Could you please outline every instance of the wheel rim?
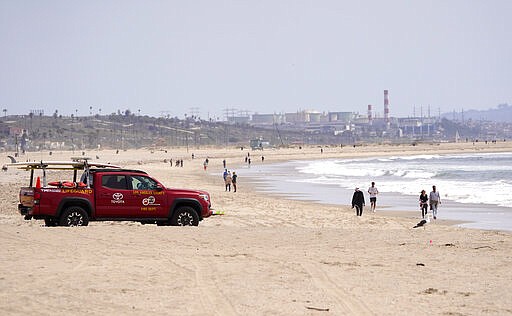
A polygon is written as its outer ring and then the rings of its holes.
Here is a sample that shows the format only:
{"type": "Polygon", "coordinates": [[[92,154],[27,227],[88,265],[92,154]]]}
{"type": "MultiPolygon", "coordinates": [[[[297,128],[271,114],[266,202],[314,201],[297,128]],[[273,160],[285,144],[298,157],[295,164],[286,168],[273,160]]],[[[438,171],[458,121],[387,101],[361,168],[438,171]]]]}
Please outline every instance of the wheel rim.
{"type": "Polygon", "coordinates": [[[192,226],[193,221],[193,217],[190,213],[184,212],[185,213],[180,213],[177,219],[177,221],[178,225],[183,226],[192,226]]]}
{"type": "Polygon", "coordinates": [[[67,220],[68,226],[82,226],[83,224],[83,216],[79,213],[81,212],[73,211],[68,215],[67,220]]]}

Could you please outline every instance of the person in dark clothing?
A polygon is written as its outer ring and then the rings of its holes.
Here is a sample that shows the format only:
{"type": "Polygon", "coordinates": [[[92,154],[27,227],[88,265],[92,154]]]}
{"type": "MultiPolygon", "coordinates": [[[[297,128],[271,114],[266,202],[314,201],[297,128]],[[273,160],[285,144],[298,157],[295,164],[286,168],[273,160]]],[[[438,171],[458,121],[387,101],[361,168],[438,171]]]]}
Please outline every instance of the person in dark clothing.
{"type": "Polygon", "coordinates": [[[365,206],[365,201],[363,192],[359,190],[360,189],[356,187],[353,195],[352,202],[352,208],[356,207],[356,215],[358,216],[362,216],[363,208],[364,204],[365,206]]]}
{"type": "Polygon", "coordinates": [[[233,171],[232,176],[232,183],[234,191],[235,193],[237,190],[237,175],[235,171],[233,171]]]}
{"type": "Polygon", "coordinates": [[[426,214],[427,216],[428,208],[428,195],[427,195],[425,190],[422,190],[420,195],[419,198],[420,208],[422,212],[422,218],[425,218],[426,214]]]}

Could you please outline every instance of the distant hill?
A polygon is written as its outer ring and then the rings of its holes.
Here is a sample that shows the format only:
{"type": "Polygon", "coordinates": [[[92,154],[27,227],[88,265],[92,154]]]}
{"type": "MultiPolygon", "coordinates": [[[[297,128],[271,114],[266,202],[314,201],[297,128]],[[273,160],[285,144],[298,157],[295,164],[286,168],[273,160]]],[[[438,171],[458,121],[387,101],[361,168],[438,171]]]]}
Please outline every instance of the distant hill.
{"type": "Polygon", "coordinates": [[[505,122],[512,123],[512,106],[507,104],[499,104],[496,109],[482,110],[469,110],[462,112],[450,113],[446,113],[442,114],[442,117],[451,120],[455,120],[459,121],[464,120],[464,121],[471,120],[479,121],[481,120],[486,121],[505,122]]]}

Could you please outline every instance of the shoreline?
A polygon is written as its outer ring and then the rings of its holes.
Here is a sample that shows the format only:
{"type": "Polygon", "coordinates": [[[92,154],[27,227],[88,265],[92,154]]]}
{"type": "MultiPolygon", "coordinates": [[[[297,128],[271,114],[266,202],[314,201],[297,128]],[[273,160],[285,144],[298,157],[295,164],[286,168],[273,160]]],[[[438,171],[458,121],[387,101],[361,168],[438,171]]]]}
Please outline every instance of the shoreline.
{"type": "MultiPolygon", "coordinates": [[[[334,184],[328,184],[319,185],[306,181],[287,181],[293,178],[295,162],[303,159],[296,159],[292,160],[283,160],[270,164],[260,165],[249,168],[245,167],[240,170],[245,170],[244,176],[251,184],[253,189],[263,194],[268,194],[278,198],[283,198],[294,200],[307,201],[329,205],[345,206],[349,205],[353,190],[340,187],[334,184]]],[[[501,214],[502,212],[509,213],[509,209],[505,207],[491,204],[476,204],[457,202],[446,198],[439,214],[438,223],[441,219],[448,224],[466,228],[508,232],[512,232],[512,228],[509,222],[497,222],[492,214],[496,213],[501,214]]],[[[415,211],[418,197],[394,192],[385,192],[378,199],[378,213],[396,216],[402,216],[407,212],[407,216],[421,220],[420,211],[415,211]],[[417,214],[416,218],[410,214],[417,214]]],[[[367,205],[362,215],[371,214],[367,205]]],[[[305,157],[305,161],[319,161],[319,159],[312,159],[305,157]]],[[[336,158],[326,158],[321,160],[344,159],[336,156],[336,158]]]]}

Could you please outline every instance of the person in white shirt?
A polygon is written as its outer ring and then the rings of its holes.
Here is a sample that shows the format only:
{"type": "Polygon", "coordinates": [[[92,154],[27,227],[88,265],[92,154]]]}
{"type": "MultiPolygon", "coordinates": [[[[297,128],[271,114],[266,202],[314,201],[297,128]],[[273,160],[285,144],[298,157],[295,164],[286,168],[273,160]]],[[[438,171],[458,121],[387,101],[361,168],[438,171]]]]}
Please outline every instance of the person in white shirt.
{"type": "Polygon", "coordinates": [[[437,214],[438,206],[441,202],[440,197],[440,195],[438,191],[436,191],[436,185],[432,186],[432,192],[430,192],[429,197],[429,202],[431,211],[432,209],[433,218],[435,219],[437,218],[437,214]]]}
{"type": "Polygon", "coordinates": [[[379,192],[377,188],[375,186],[375,182],[371,182],[371,187],[369,187],[368,192],[370,196],[370,207],[373,212],[376,212],[376,203],[377,195],[379,192]]]}

